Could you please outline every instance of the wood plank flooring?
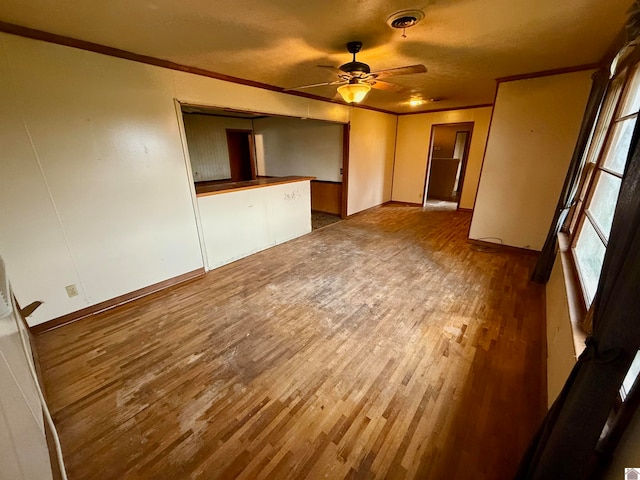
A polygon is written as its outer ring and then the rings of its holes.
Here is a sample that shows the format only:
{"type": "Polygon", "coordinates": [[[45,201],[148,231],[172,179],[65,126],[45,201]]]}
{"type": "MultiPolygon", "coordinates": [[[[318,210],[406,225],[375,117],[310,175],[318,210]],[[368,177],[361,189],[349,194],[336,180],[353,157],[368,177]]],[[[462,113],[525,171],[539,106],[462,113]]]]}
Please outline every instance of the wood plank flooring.
{"type": "Polygon", "coordinates": [[[508,479],[513,475],[521,455],[543,415],[544,374],[543,353],[543,290],[528,280],[535,258],[517,253],[488,251],[466,243],[470,213],[390,205],[375,209],[219,269],[201,278],[36,337],[48,399],[60,433],[69,479],[350,479],[508,479]]]}

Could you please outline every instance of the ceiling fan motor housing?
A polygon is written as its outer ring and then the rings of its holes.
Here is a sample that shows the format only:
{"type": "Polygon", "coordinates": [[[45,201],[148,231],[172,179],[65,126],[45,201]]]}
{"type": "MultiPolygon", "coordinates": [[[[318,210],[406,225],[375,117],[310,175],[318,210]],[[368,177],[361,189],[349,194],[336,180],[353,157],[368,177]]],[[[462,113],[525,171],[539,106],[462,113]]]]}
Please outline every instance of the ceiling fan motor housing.
{"type": "Polygon", "coordinates": [[[362,47],[362,42],[358,41],[347,42],[347,48],[350,53],[353,54],[353,60],[339,67],[339,69],[346,73],[353,74],[369,74],[371,70],[368,64],[356,61],[356,54],[361,51],[362,47]]]}
{"type": "Polygon", "coordinates": [[[369,74],[371,70],[370,69],[369,65],[361,62],[353,61],[345,64],[339,67],[340,70],[347,73],[356,73],[369,74]]]}

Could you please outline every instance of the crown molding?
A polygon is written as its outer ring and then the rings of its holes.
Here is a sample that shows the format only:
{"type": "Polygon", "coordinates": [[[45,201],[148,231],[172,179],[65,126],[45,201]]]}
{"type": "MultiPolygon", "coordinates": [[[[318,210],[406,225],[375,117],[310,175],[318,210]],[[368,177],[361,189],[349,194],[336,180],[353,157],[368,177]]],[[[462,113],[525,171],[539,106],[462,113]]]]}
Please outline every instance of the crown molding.
{"type": "Polygon", "coordinates": [[[158,58],[140,54],[79,39],[0,21],[0,32],[83,50],[141,63],[215,79],[262,89],[284,94],[340,105],[374,111],[387,114],[397,115],[396,112],[364,105],[353,105],[304,92],[286,90],[281,87],[228,75],[196,67],[189,66],[158,58]]]}

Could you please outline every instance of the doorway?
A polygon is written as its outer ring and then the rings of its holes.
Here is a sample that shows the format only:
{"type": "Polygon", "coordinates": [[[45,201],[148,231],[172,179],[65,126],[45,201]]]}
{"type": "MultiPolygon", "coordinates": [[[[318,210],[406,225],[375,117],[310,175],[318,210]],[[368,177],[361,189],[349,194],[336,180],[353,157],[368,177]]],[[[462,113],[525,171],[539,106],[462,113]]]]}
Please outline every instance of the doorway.
{"type": "Polygon", "coordinates": [[[432,125],[431,140],[425,179],[424,198],[423,207],[429,202],[444,202],[458,208],[463,187],[473,127],[473,122],[461,123],[432,125]]]}
{"type": "Polygon", "coordinates": [[[253,141],[253,132],[249,130],[226,129],[226,133],[230,167],[231,181],[236,182],[252,180],[256,178],[253,141]]]}

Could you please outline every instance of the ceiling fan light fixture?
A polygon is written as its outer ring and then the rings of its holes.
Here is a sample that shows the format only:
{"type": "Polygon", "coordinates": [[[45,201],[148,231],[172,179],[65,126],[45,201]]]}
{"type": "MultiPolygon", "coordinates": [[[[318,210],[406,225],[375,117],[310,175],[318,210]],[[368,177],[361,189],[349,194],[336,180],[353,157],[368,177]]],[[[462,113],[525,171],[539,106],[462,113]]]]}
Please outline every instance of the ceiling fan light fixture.
{"type": "Polygon", "coordinates": [[[348,83],[350,84],[343,85],[337,88],[338,93],[342,96],[343,100],[348,103],[358,103],[362,101],[366,96],[371,89],[370,85],[366,83],[348,83]]]}

